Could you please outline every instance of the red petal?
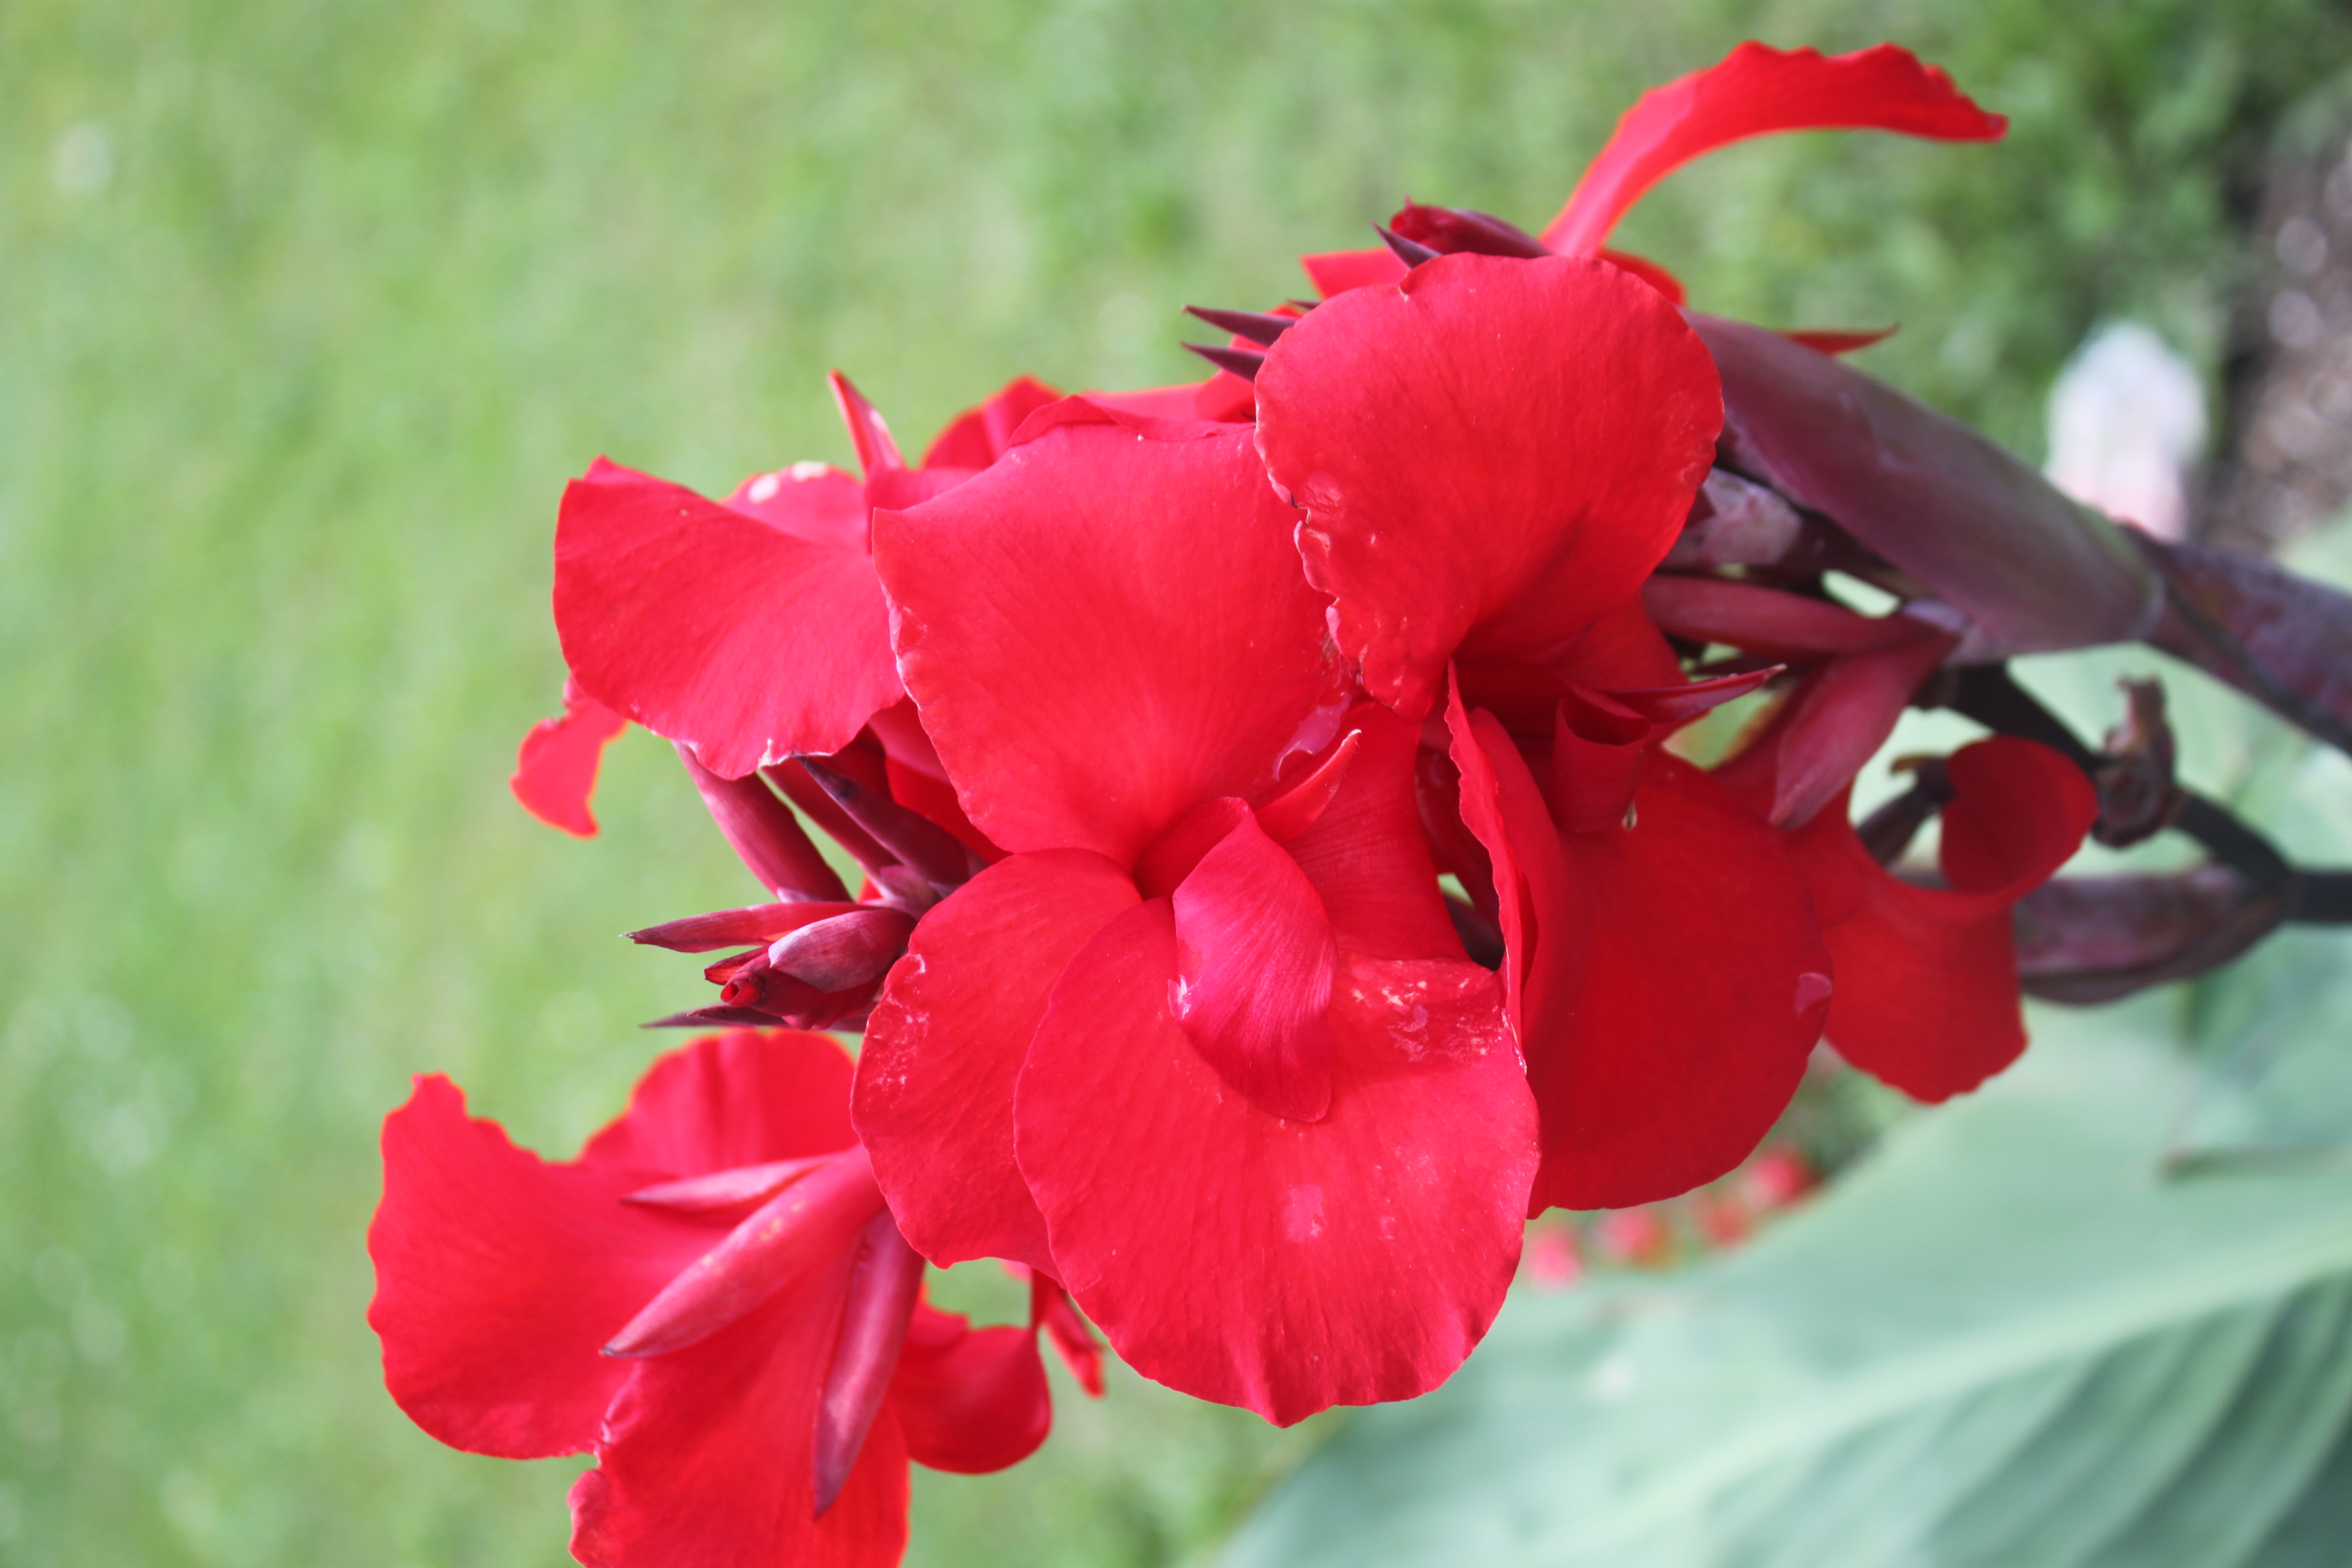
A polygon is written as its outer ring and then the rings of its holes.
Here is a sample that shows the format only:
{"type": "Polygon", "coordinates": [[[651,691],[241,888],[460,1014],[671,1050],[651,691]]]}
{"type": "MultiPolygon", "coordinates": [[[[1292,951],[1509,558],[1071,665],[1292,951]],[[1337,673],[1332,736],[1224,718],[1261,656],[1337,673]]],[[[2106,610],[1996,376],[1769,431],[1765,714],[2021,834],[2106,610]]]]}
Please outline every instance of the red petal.
{"type": "Polygon", "coordinates": [[[2096,812],[2095,795],[2073,764],[2032,742],[2000,737],[1964,748],[1949,761],[1957,798],[1947,806],[1948,872],[1966,891],[1916,887],[1880,869],[1862,846],[1840,799],[1790,840],[1822,908],[1849,907],[1851,915],[1825,929],[1838,979],[1827,1029],[1831,1041],[1850,1061],[1919,1100],[1936,1101],[1973,1088],[2011,1062],[2024,1049],[2011,907],[2072,855],[2096,812]]]}
{"type": "Polygon", "coordinates": [[[820,1519],[815,1513],[811,1479],[816,1412],[851,1266],[846,1252],[836,1264],[727,1330],[688,1350],[641,1363],[614,1405],[600,1451],[601,1468],[582,1476],[572,1489],[573,1554],[590,1568],[771,1568],[786,1562],[797,1568],[876,1568],[898,1563],[904,1547],[908,1503],[905,1444],[887,1402],[838,1500],[820,1519]]]}
{"type": "Polygon", "coordinates": [[[706,767],[730,778],[793,752],[831,752],[848,743],[874,711],[902,694],[888,649],[887,609],[870,562],[860,551],[818,543],[686,489],[600,459],[565,495],[558,527],[554,607],[567,662],[589,694],[657,732],[692,746],[706,767]]]}
{"type": "Polygon", "coordinates": [[[1948,74],[1891,44],[1830,58],[1811,48],[1784,52],[1751,40],[1741,44],[1719,64],[1644,93],[1620,121],[1612,136],[1541,238],[1556,253],[1579,255],[1595,252],[1620,217],[1658,180],[1695,157],[1734,142],[1771,132],[1810,129],[1879,129],[1940,140],[1992,140],[2001,135],[2007,121],[1979,109],[1954,87],[1948,74]]]}
{"type": "Polygon", "coordinates": [[[594,837],[598,828],[589,806],[604,746],[626,727],[628,720],[596,702],[568,679],[564,689],[562,715],[538,722],[522,741],[509,786],[518,802],[541,821],[580,837],[594,837]]]}
{"type": "Polygon", "coordinates": [[[1014,1161],[1013,1111],[1015,1081],[1055,980],[1069,959],[1110,917],[1137,902],[1135,888],[1117,868],[1083,851],[1047,851],[1011,858],[986,870],[926,914],[872,1013],[859,1064],[855,1113],[881,1184],[911,1246],[941,1266],[982,1257],[1012,1258],[1051,1268],[1043,1222],[1014,1161]]]}
{"type": "Polygon", "coordinates": [[[637,1173],[634,1185],[646,1185],[645,1172],[683,1176],[837,1151],[856,1142],[847,1118],[852,1064],[838,1041],[825,1035],[788,1030],[735,1029],[698,1039],[659,1058],[636,1087],[627,1111],[590,1140],[581,1161],[620,1167],[637,1173]]]}
{"type": "Polygon", "coordinates": [[[1552,971],[1527,1041],[1529,1077],[1543,1116],[1544,1169],[1536,1184],[1536,1206],[1621,1207],[1664,1198],[1717,1178],[1748,1157],[1790,1101],[1822,1030],[1832,968],[1797,869],[1779,839],[1703,773],[1660,751],[1634,800],[1634,826],[1562,835],[1563,883],[1538,889],[1536,965],[1552,971]]]}
{"type": "Polygon", "coordinates": [[[1265,834],[1254,816],[1245,815],[1175,889],[1172,901],[1180,959],[1174,1005],[1188,1038],[1228,1084],[1265,1111],[1306,1121],[1322,1117],[1330,1103],[1331,1045],[1327,1020],[1338,950],[1323,905],[1296,860],[1265,834]]]}
{"type": "Polygon", "coordinates": [[[1121,1354],[1142,1373],[1198,1396],[1245,1406],[1284,1425],[1333,1404],[1410,1398],[1443,1382],[1477,1341],[1499,1306],[1516,1263],[1534,1152],[1532,1104],[1499,1016],[1494,976],[1467,963],[1344,960],[1331,1015],[1335,1069],[1330,1113],[1314,1123],[1277,1119],[1227,1090],[1169,1012],[1168,985],[1178,954],[1169,903],[1153,900],[1108,924],[1065,971],[1022,1076],[1016,1113],[1020,1162],[1047,1217],[1060,1277],[1121,1354]]]}
{"type": "Polygon", "coordinates": [[[1199,424],[1169,439],[1073,398],[1032,419],[1061,416],[965,485],[914,511],[877,513],[877,562],[890,591],[902,667],[933,741],[975,826],[1006,849],[1088,848],[1125,865],[1202,799],[1264,795],[1286,752],[1323,710],[1324,725],[1300,749],[1320,750],[1339,715],[1320,599],[1305,584],[1291,539],[1293,515],[1269,489],[1245,430],[1199,424]]]}
{"type": "Polygon", "coordinates": [[[1300,264],[1323,299],[1328,299],[1350,289],[1398,283],[1409,270],[1404,262],[1384,247],[1367,249],[1301,256],[1300,264]]]}
{"type": "Polygon", "coordinates": [[[932,1468],[963,1474],[989,1473],[1007,1468],[1036,1450],[1051,1430],[1051,1397],[1034,1333],[1026,1328],[1007,1325],[964,1333],[942,1349],[927,1349],[908,1342],[889,1390],[911,1459],[932,1468]]]}
{"type": "Polygon", "coordinates": [[[1270,473],[1309,514],[1297,533],[1310,578],[1336,596],[1340,651],[1361,661],[1367,689],[1412,721],[1431,710],[1447,658],[1534,658],[1560,647],[1631,597],[1674,542],[1711,461],[1721,406],[1710,360],[1675,310],[1651,289],[1602,263],[1556,258],[1520,260],[1460,253],[1423,264],[1396,289],[1359,289],[1322,304],[1273,344],[1258,380],[1258,440],[1270,473]]]}
{"type": "Polygon", "coordinates": [[[961,414],[945,427],[923,456],[922,468],[984,469],[1011,445],[1012,437],[1028,415],[1063,396],[1058,391],[1026,375],[1011,381],[983,403],[961,414]]]}
{"type": "Polygon", "coordinates": [[[394,1400],[425,1432],[456,1447],[512,1458],[586,1451],[596,1441],[605,1410],[629,1369],[597,1353],[605,1338],[711,1241],[711,1229],[625,1205],[623,1195],[645,1183],[643,1173],[603,1163],[551,1164],[513,1145],[495,1121],[467,1119],[461,1092],[444,1077],[419,1077],[410,1100],[384,1121],[385,1188],[367,1238],[378,1281],[368,1321],[383,1341],[385,1383],[394,1400]]]}
{"type": "Polygon", "coordinates": [[[1284,845],[1312,885],[1341,950],[1370,957],[1400,959],[1465,958],[1436,884],[1436,871],[1415,801],[1413,773],[1420,742],[1417,731],[1376,704],[1365,703],[1352,710],[1346,721],[1353,729],[1354,757],[1329,805],[1305,831],[1284,845]]]}

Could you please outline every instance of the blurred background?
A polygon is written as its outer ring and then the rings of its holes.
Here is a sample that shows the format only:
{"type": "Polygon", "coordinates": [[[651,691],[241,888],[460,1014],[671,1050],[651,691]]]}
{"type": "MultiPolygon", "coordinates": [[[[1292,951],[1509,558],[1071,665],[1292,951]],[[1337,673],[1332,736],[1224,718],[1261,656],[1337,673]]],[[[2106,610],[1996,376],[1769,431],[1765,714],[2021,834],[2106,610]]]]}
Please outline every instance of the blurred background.
{"type": "MultiPolygon", "coordinates": [[[[560,1563],[572,1462],[516,1466],[442,1450],[383,1394],[365,1312],[377,1123],[418,1071],[447,1071],[526,1145],[568,1154],[670,1039],[634,1027],[698,994],[689,969],[614,933],[752,894],[662,744],[636,732],[612,751],[590,843],[531,823],[504,790],[517,740],[559,697],[548,551],[562,486],[599,453],[710,491],[794,459],[849,460],[822,377],[847,370],[913,444],[1016,373],[1072,388],[1191,380],[1182,304],[1261,308],[1305,289],[1297,253],[1356,246],[1407,195],[1542,225],[1633,97],[1752,37],[1842,51],[1892,37],[1942,65],[2013,129],[1990,148],[1857,135],[1785,138],[1722,153],[1667,183],[1618,236],[1683,277],[1697,305],[1780,326],[1903,328],[1858,362],[2042,461],[2044,399],[2063,363],[2101,321],[2144,322],[2186,358],[2212,410],[2201,529],[2260,545],[2304,535],[2345,502],[2344,310],[2330,239],[2352,216],[2352,173],[2340,177],[2352,18],[2323,0],[1804,0],[1633,5],[1588,0],[954,0],[854,8],[808,4],[6,0],[0,29],[0,1562],[31,1563],[560,1563]]],[[[912,1563],[1156,1564],[1200,1560],[1328,1435],[1322,1422],[1286,1434],[1120,1375],[1098,1406],[1060,1384],[1055,1436],[1021,1470],[979,1480],[919,1474],[912,1563]]],[[[1846,1107],[1808,1157],[1833,1163],[1893,1111],[1846,1107]]]]}

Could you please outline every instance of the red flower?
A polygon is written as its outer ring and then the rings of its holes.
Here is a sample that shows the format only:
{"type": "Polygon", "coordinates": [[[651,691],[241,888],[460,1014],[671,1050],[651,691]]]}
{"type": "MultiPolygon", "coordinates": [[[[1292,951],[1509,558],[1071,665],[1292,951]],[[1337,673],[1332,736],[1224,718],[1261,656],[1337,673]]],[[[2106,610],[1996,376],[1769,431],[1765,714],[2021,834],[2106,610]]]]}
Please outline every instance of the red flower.
{"type": "Polygon", "coordinates": [[[1035,381],[1018,379],[948,426],[915,469],[907,467],[882,419],[838,373],[832,384],[866,474],[863,482],[824,464],[804,463],[748,479],[723,502],[600,458],[564,495],[556,540],[555,619],[572,676],[564,717],[528,736],[514,779],[515,795],[534,815],[574,833],[593,833],[585,801],[594,778],[594,752],[626,717],[674,741],[713,774],[731,780],[796,753],[833,753],[850,744],[876,713],[903,697],[888,644],[887,612],[872,565],[868,535],[871,506],[908,504],[953,486],[992,461],[1026,415],[1058,395],[1035,381]]]}
{"type": "Polygon", "coordinates": [[[1705,773],[1658,750],[1672,727],[1760,679],[1692,688],[1633,597],[1675,541],[1711,459],[1720,408],[1707,353],[1664,298],[1603,262],[1454,254],[1418,267],[1396,289],[1361,289],[1326,302],[1273,344],[1259,377],[1259,444],[1273,477],[1307,511],[1298,531],[1310,578],[1334,595],[1339,647],[1361,661],[1368,688],[1410,720],[1427,712],[1452,663],[1461,674],[1447,717],[1450,756],[1431,759],[1436,832],[1466,889],[1500,926],[1512,1018],[1543,1119],[1544,1162],[1532,1205],[1617,1206],[1669,1195],[1721,1174],[1745,1156],[1788,1101],[1819,1031],[1829,972],[1798,876],[1775,836],[1705,773]]]}
{"type": "Polygon", "coordinates": [[[1445,912],[1412,805],[1413,731],[1370,703],[1353,707],[1326,644],[1325,603],[1300,575],[1289,510],[1268,488],[1245,426],[1162,423],[1070,400],[980,478],[915,510],[877,514],[877,557],[894,607],[901,669],[974,824],[1012,853],[929,913],[885,987],[859,1063],[856,1121],[910,1241],[935,1260],[1007,1256],[1055,1275],[1139,1372],[1286,1424],[1331,1404],[1410,1397],[1442,1381],[1486,1330],[1511,1279],[1533,1157],[1531,1106],[1490,973],[1468,962],[1445,912]]]}
{"type": "Polygon", "coordinates": [[[1051,1421],[1032,1328],[972,1329],[919,1302],[921,1263],[898,1237],[847,1122],[850,1062],[822,1035],[738,1030],[665,1056],[640,1083],[628,1110],[570,1163],[550,1164],[513,1146],[495,1123],[466,1117],[460,1092],[444,1078],[426,1076],[384,1125],[385,1192],[368,1238],[379,1281],[369,1321],[383,1340],[387,1386],[405,1412],[434,1436],[463,1449],[513,1458],[593,1451],[600,1464],[573,1486],[574,1555],[588,1564],[895,1564],[904,1545],[907,1460],[964,1472],[1003,1468],[1034,1449],[1051,1421]]]}

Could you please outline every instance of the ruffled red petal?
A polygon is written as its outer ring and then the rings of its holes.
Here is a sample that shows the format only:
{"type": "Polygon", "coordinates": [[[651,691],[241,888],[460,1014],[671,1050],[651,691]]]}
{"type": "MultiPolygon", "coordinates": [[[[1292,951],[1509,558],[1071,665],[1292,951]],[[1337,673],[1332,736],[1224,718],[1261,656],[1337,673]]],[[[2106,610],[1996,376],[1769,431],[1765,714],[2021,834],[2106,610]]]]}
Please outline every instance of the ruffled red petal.
{"type": "Polygon", "coordinates": [[[1203,423],[1163,424],[1069,399],[1031,417],[1027,439],[964,486],[913,511],[876,513],[877,562],[894,605],[901,668],[972,823],[1005,849],[1089,848],[1124,866],[1203,798],[1263,795],[1289,749],[1319,749],[1339,717],[1336,673],[1324,652],[1323,603],[1304,582],[1291,540],[1294,515],[1269,489],[1246,430],[1203,423]]]}
{"type": "Polygon", "coordinates": [[[1057,985],[1020,1081],[1016,1121],[1020,1163],[1046,1215],[1061,1279],[1129,1363],[1162,1383],[1288,1424],[1329,1405],[1410,1398],[1443,1382],[1486,1330],[1514,1271],[1535,1155],[1533,1104],[1501,1020],[1494,976],[1470,964],[1344,959],[1332,1005],[1333,1093],[1329,1114],[1312,1124],[1271,1116],[1229,1090],[1170,1013],[1168,988],[1178,961],[1171,907],[1156,899],[1116,918],[1073,961],[1057,985]]]}
{"type": "MultiPolygon", "coordinates": [[[[845,477],[820,469],[803,480],[792,469],[748,511],[709,500],[687,489],[601,459],[566,490],[557,532],[554,612],[567,662],[584,689],[603,704],[694,749],[705,766],[730,778],[794,752],[831,752],[850,742],[874,711],[902,694],[888,647],[887,608],[865,551],[844,542],[852,527],[845,477]]],[[[866,513],[860,491],[853,515],[861,544],[866,513]]]]}
{"type": "Polygon", "coordinates": [[[908,1340],[889,1390],[910,1458],[931,1468],[964,1474],[989,1473],[1007,1468],[1032,1454],[1050,1433],[1051,1396],[1034,1332],[1029,1327],[1003,1326],[962,1332],[940,1348],[908,1340]]]}
{"type": "Polygon", "coordinates": [[[2074,854],[2097,811],[2095,792],[2066,759],[2032,742],[1998,736],[1962,749],[1947,764],[1957,795],[1945,808],[1944,870],[1951,889],[1925,889],[1888,874],[1873,860],[1853,829],[1843,795],[1789,840],[1822,910],[1837,981],[1827,1028],[1829,1039],[1848,1060],[1916,1099],[1933,1102],[1973,1088],[2013,1061],[2027,1044],[2021,1016],[2011,908],[2074,854]]]}
{"type": "Polygon", "coordinates": [[[1537,658],[1570,641],[1629,598],[1673,543],[1711,461],[1722,408],[1711,361],[1674,308],[1649,288],[1604,263],[1552,258],[1523,261],[1464,253],[1424,263],[1395,289],[1360,289],[1322,304],[1276,342],[1258,377],[1258,443],[1273,477],[1308,514],[1297,535],[1310,578],[1335,597],[1340,651],[1361,662],[1366,689],[1411,721],[1430,711],[1448,658],[1537,658]]]}
{"type": "Polygon", "coordinates": [[[1694,157],[1737,141],[1772,132],[1811,129],[1876,129],[1941,140],[1991,140],[2004,132],[2006,120],[1982,110],[1955,88],[1947,73],[1890,43],[1835,58],[1807,48],[1786,52],[1748,40],[1717,65],[1645,92],[1626,113],[1541,239],[1554,252],[1581,256],[1597,251],[1620,217],[1657,181],[1694,157]]]}
{"type": "Polygon", "coordinates": [[[891,974],[869,1021],[858,1069],[855,1116],[883,1189],[910,1246],[940,1265],[985,1257],[1008,1258],[1051,1269],[1044,1224],[1015,1163],[1013,1123],[1014,1085],[1055,980],[1072,955],[1108,920],[1139,900],[1133,885],[1114,865],[1084,851],[1044,851],[1010,858],[983,872],[928,913],[891,974]]]}
{"type": "Polygon", "coordinates": [[[595,836],[598,828],[589,805],[605,745],[627,727],[627,720],[588,697],[575,680],[566,680],[562,716],[538,722],[522,741],[509,787],[518,802],[541,821],[583,838],[595,836]]]}
{"type": "Polygon", "coordinates": [[[787,1290],[740,1321],[691,1348],[637,1363],[607,1417],[598,1468],[583,1475],[572,1489],[573,1554],[589,1568],[771,1568],[781,1563],[821,1568],[885,1568],[898,1562],[905,1542],[908,1502],[906,1447],[894,1412],[887,1399],[839,1495],[821,1518],[814,1511],[813,1473],[815,1419],[848,1285],[851,1255],[846,1250],[836,1265],[787,1290]]]}
{"type": "Polygon", "coordinates": [[[462,1093],[444,1077],[419,1077],[410,1100],[384,1121],[385,1188],[367,1238],[378,1281],[368,1321],[382,1340],[386,1384],[400,1407],[434,1437],[464,1450],[520,1458],[586,1451],[597,1441],[605,1408],[629,1374],[629,1365],[601,1356],[600,1348],[656,1291],[722,1234],[710,1227],[627,1206],[621,1197],[647,1182],[648,1172],[602,1163],[551,1164],[512,1144],[496,1122],[467,1117],[462,1093]]]}

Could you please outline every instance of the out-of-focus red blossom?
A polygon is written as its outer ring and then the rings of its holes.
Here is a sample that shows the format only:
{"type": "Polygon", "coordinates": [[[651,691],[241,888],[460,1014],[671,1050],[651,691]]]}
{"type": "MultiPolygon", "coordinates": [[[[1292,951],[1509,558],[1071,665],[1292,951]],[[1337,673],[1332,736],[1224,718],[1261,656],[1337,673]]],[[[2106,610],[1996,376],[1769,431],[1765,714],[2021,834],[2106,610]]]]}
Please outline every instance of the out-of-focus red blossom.
{"type": "Polygon", "coordinates": [[[515,1458],[593,1451],[600,1462],[572,1491],[574,1554],[590,1565],[829,1563],[852,1568],[896,1563],[904,1543],[908,1459],[960,1472],[994,1470],[1026,1457],[1046,1435],[1051,1413],[1034,1330],[1050,1320],[1043,1289],[1032,1326],[978,1329],[919,1301],[919,1262],[898,1237],[847,1121],[851,1065],[836,1042],[819,1035],[742,1030],[701,1039],[658,1060],[625,1112],[570,1163],[550,1163],[515,1147],[495,1123],[467,1116],[460,1092],[444,1078],[425,1077],[384,1126],[385,1191],[368,1237],[379,1280],[369,1321],[383,1340],[387,1386],[417,1425],[454,1447],[515,1458]]]}
{"type": "Polygon", "coordinates": [[[618,731],[617,714],[676,742],[712,773],[732,780],[794,753],[833,753],[850,744],[876,714],[903,697],[888,644],[887,612],[870,559],[870,508],[908,504],[958,483],[991,462],[1026,416],[1059,395],[1024,376],[950,424],[916,468],[906,465],[883,419],[838,373],[831,382],[864,472],[863,481],[828,465],[805,461],[745,479],[723,502],[601,458],[567,489],[558,520],[554,610],[569,670],[564,716],[526,737],[512,785],[518,799],[542,820],[583,836],[595,831],[587,803],[601,742],[618,731]]]}
{"type": "Polygon", "coordinates": [[[1005,1256],[1055,1274],[1131,1365],[1160,1381],[1287,1423],[1328,1405],[1411,1397],[1444,1380],[1485,1331],[1512,1278],[1535,1153],[1532,1107],[1492,973],[1468,961],[1445,910],[1413,803],[1414,731],[1376,705],[1355,701],[1328,649],[1325,602],[1299,573],[1291,511],[1269,488],[1245,426],[1162,421],[1076,399],[1029,422],[1023,439],[982,477],[914,510],[877,514],[877,559],[894,606],[900,668],[973,823],[1011,853],[928,914],[871,1018],[858,1074],[856,1121],[908,1239],[935,1260],[1005,1256]]]}
{"type": "Polygon", "coordinates": [[[1557,1291],[1571,1289],[1581,1279],[1584,1270],[1575,1231],[1567,1226],[1547,1223],[1530,1229],[1522,1263],[1522,1274],[1538,1290],[1557,1291]]]}
{"type": "Polygon", "coordinates": [[[1656,1205],[1646,1205],[1612,1211],[1601,1216],[1594,1228],[1595,1242],[1602,1256],[1613,1263],[1645,1268],[1661,1267],[1673,1257],[1675,1242],[1674,1230],[1656,1205]]]}
{"type": "Polygon", "coordinates": [[[1708,468],[1721,412],[1710,360],[1676,311],[1653,290],[1604,263],[1560,258],[1515,259],[1469,253],[1421,265],[1394,289],[1360,289],[1328,301],[1273,344],[1259,379],[1258,443],[1273,478],[1306,512],[1298,532],[1310,579],[1335,596],[1333,628],[1372,694],[1418,721],[1454,681],[1428,766],[1440,840],[1459,849],[1451,867],[1502,931],[1509,1012],[1541,1112],[1544,1159],[1530,1206],[1616,1207],[1665,1196],[1716,1177],[1745,1158],[1792,1094],[1820,1026],[1830,973],[1799,878],[1777,836],[1705,773],[1658,748],[1675,726],[1763,677],[1692,687],[1636,597],[1674,542],[1708,468]],[[1475,845],[1443,827],[1457,816],[1475,845]]]}
{"type": "Polygon", "coordinates": [[[1764,1147],[1738,1174],[1736,1185],[1739,1200],[1753,1212],[1766,1213],[1788,1206],[1810,1193],[1819,1180],[1811,1163],[1801,1152],[1786,1143],[1764,1147]]]}

